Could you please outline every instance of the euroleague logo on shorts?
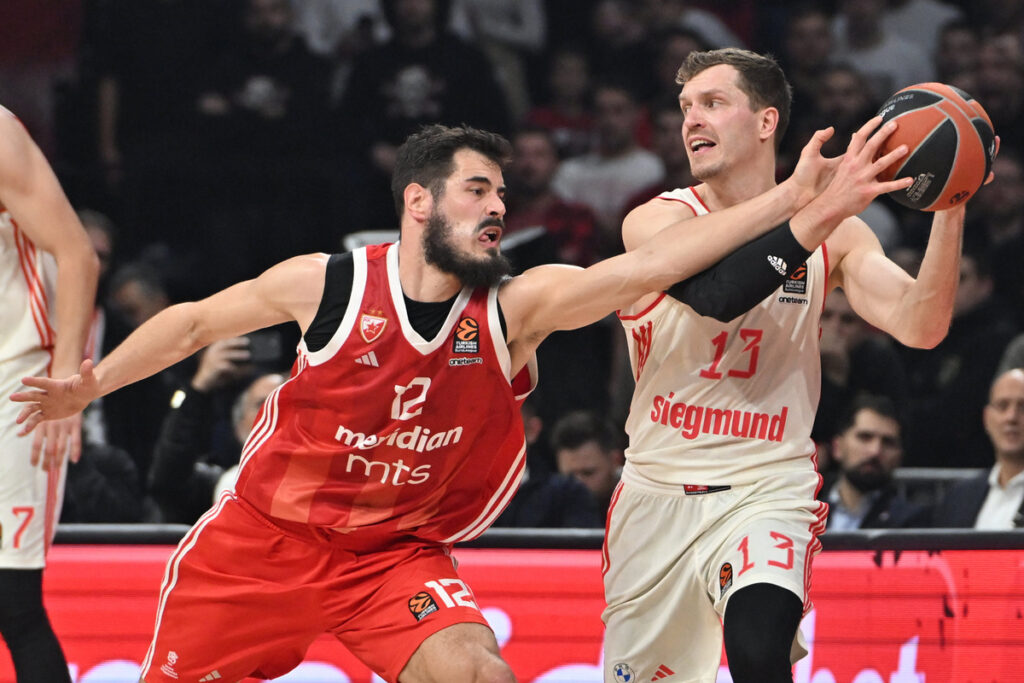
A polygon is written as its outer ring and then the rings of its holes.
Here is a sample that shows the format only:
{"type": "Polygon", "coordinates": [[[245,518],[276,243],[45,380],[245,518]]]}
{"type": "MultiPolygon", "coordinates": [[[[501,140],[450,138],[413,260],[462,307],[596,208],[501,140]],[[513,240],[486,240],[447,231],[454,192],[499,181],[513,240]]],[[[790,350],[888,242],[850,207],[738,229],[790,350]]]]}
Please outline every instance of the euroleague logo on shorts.
{"type": "Polygon", "coordinates": [[[454,334],[453,347],[453,353],[479,353],[479,324],[473,317],[464,317],[459,322],[454,334]]]}
{"type": "Polygon", "coordinates": [[[719,574],[720,592],[720,597],[724,596],[725,592],[733,585],[733,569],[731,563],[726,562],[721,566],[719,574]]]}
{"type": "Polygon", "coordinates": [[[437,604],[429,592],[421,591],[408,600],[408,605],[410,611],[417,621],[421,620],[439,609],[437,604]]]}

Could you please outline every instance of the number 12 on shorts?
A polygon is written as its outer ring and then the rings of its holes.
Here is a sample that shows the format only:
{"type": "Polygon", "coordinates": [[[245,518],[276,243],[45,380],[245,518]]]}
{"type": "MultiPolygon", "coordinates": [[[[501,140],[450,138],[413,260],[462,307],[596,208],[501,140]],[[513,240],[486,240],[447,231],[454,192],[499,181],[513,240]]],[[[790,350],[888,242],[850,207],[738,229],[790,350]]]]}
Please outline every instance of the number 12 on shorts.
{"type": "Polygon", "coordinates": [[[410,611],[417,621],[421,620],[439,609],[437,599],[446,609],[458,606],[467,607],[480,611],[468,586],[461,579],[451,578],[444,578],[437,580],[427,581],[424,585],[430,591],[420,591],[410,599],[408,603],[410,611]]]}

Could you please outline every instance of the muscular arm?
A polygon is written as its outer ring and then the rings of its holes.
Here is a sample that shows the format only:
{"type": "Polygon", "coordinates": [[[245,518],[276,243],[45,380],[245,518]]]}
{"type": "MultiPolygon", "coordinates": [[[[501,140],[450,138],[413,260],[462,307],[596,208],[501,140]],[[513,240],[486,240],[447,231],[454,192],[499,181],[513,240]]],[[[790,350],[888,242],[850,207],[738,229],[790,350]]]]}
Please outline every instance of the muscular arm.
{"type": "Polygon", "coordinates": [[[63,381],[26,378],[25,384],[39,390],[15,393],[11,400],[27,403],[17,421],[24,424],[23,432],[31,431],[39,421],[53,419],[81,409],[91,400],[151,375],[187,357],[216,340],[243,335],[254,330],[294,320],[305,330],[314,318],[323,291],[327,254],[311,254],[290,259],[267,270],[257,278],[234,285],[203,300],[175,305],[163,310],[140,326],[93,370],[89,361],[83,362],[82,373],[63,381]]]}
{"type": "Polygon", "coordinates": [[[38,248],[53,255],[57,264],[55,315],[57,332],[53,353],[52,376],[63,377],[75,373],[81,361],[91,319],[98,275],[98,260],[89,240],[44,156],[19,122],[5,111],[0,111],[0,201],[6,206],[17,225],[38,248]]]}
{"type": "Polygon", "coordinates": [[[904,345],[920,348],[933,348],[944,338],[951,322],[953,305],[959,277],[959,262],[963,231],[964,205],[934,214],[928,245],[917,278],[913,278],[885,256],[878,239],[860,219],[849,219],[828,241],[829,252],[833,257],[835,265],[831,277],[831,285],[843,287],[853,308],[869,323],[887,332],[904,345]]]}
{"type": "MultiPolygon", "coordinates": [[[[57,265],[54,311],[56,333],[49,372],[51,376],[65,377],[74,373],[81,362],[92,314],[99,268],[97,257],[86,234],[44,156],[18,120],[0,106],[0,201],[6,207],[17,226],[37,248],[53,255],[57,265]]],[[[67,454],[72,461],[78,461],[81,451],[81,416],[71,412],[61,420],[50,423],[37,433],[32,443],[30,459],[33,465],[41,463],[48,469],[59,467],[67,454]]]]}

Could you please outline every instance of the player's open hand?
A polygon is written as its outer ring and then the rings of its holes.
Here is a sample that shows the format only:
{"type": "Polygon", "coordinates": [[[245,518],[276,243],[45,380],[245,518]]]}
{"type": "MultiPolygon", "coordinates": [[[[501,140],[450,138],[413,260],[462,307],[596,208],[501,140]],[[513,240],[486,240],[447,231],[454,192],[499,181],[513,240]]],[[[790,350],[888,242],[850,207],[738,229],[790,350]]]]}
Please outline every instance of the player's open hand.
{"type": "Polygon", "coordinates": [[[25,435],[31,432],[43,421],[63,420],[79,413],[95,398],[99,395],[98,381],[93,371],[93,361],[84,360],[79,373],[64,379],[58,379],[43,377],[26,377],[21,381],[25,386],[34,389],[17,392],[11,395],[10,400],[25,404],[15,422],[23,426],[18,435],[25,435]]]}
{"type": "Polygon", "coordinates": [[[890,121],[881,126],[882,118],[876,115],[852,135],[846,153],[841,157],[834,176],[821,196],[833,205],[833,209],[846,216],[858,215],[879,195],[896,191],[904,190],[912,184],[913,178],[907,177],[886,181],[879,181],[878,175],[908,153],[907,145],[901,145],[884,155],[878,156],[882,144],[897,128],[896,121],[890,121]]]}
{"type": "Polygon", "coordinates": [[[791,180],[795,183],[801,195],[797,205],[802,207],[824,191],[832,179],[841,158],[828,159],[822,156],[821,151],[822,147],[834,134],[834,127],[829,127],[815,132],[802,150],[797,164],[791,176],[791,180]]]}
{"type": "Polygon", "coordinates": [[[80,412],[66,418],[42,422],[35,431],[31,453],[31,462],[34,467],[41,464],[44,469],[55,470],[61,466],[65,457],[69,457],[72,462],[78,462],[81,452],[82,417],[80,412]]]}

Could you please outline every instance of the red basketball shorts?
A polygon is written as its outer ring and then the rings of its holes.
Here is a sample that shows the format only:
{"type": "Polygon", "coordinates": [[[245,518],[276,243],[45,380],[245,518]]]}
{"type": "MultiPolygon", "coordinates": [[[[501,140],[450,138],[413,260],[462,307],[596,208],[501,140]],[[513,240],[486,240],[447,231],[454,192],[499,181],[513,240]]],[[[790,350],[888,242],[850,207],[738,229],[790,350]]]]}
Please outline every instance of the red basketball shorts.
{"type": "Polygon", "coordinates": [[[233,682],[249,675],[267,678],[279,677],[299,664],[312,640],[329,631],[356,656],[386,680],[395,682],[409,659],[426,637],[457,623],[486,623],[469,588],[460,580],[446,547],[406,540],[380,551],[356,553],[344,548],[341,534],[282,529],[232,494],[225,494],[183,539],[168,562],[158,604],[154,637],[142,666],[142,678],[149,683],[205,679],[216,672],[215,678],[233,682]]]}

